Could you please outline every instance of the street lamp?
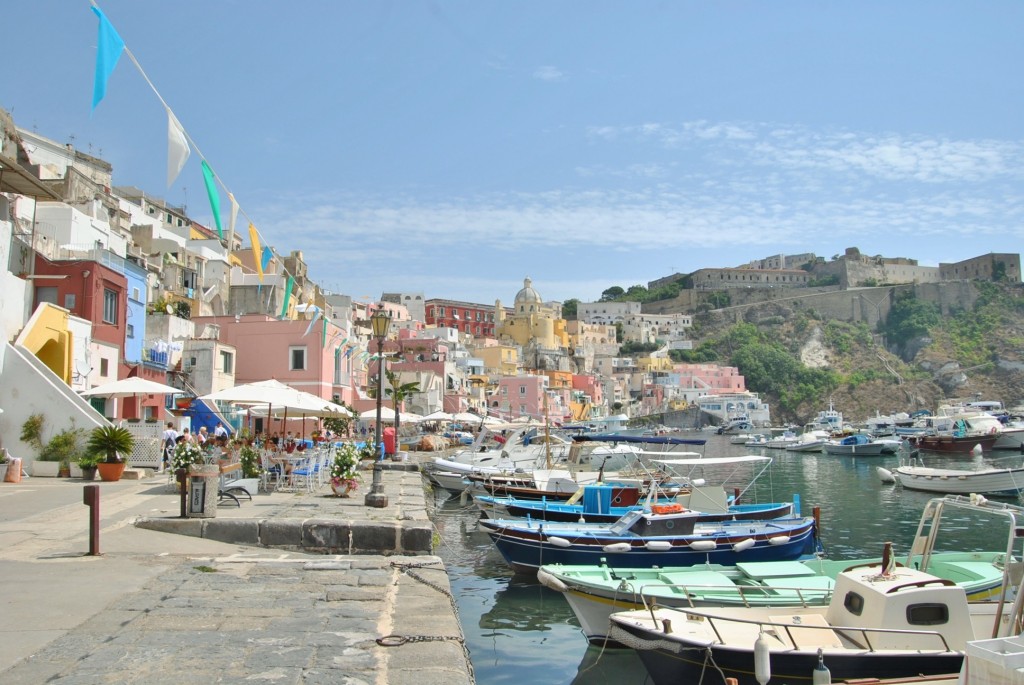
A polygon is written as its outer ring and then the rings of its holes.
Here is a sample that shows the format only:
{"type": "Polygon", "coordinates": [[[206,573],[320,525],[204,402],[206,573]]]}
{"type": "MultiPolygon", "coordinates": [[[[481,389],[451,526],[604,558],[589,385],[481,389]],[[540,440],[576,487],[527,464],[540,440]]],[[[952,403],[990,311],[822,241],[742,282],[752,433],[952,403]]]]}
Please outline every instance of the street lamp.
{"type": "Polygon", "coordinates": [[[382,473],[382,409],[384,365],[383,342],[387,335],[391,320],[390,314],[382,309],[378,309],[370,318],[372,333],[378,344],[378,363],[375,434],[375,448],[377,455],[374,463],[372,484],[370,492],[364,497],[364,505],[379,508],[388,506],[388,496],[383,492],[382,473]]]}

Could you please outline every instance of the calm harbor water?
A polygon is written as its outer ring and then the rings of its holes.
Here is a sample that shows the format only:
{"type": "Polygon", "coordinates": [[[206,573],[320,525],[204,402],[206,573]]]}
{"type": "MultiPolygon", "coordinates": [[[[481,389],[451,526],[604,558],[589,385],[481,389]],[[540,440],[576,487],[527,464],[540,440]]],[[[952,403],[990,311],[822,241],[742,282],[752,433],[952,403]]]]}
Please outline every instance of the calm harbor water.
{"type": "MultiPolygon", "coordinates": [[[[436,552],[445,559],[478,683],[484,685],[511,683],[640,685],[649,682],[642,664],[631,650],[605,650],[587,644],[569,607],[560,594],[542,586],[532,577],[513,574],[484,532],[477,530],[478,512],[468,503],[438,493],[434,521],[442,540],[436,552]]],[[[765,454],[774,458],[774,463],[743,498],[748,502],[787,501],[800,494],[803,515],[810,515],[814,506],[820,508],[822,541],[829,558],[844,559],[881,555],[883,541],[893,541],[897,556],[906,556],[925,505],[935,495],[904,490],[881,482],[875,468],[897,466],[897,457],[848,457],[811,453],[792,453],[781,450],[755,450],[730,443],[726,437],[703,434],[708,440],[704,456],[765,454]]],[[[944,550],[1004,550],[1007,530],[969,515],[945,516],[939,547],[944,550]]],[[[928,465],[968,468],[982,459],[925,454],[928,465]]],[[[709,482],[716,482],[714,470],[705,473],[709,482]]]]}

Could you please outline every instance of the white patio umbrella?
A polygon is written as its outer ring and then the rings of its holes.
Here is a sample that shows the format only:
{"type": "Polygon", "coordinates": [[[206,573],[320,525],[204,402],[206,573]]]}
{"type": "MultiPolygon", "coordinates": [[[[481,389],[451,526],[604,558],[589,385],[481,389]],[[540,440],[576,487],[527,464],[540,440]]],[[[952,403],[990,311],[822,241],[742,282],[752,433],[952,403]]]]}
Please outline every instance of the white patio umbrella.
{"type": "Polygon", "coordinates": [[[80,393],[82,396],[89,397],[95,396],[102,397],[133,397],[141,395],[159,394],[161,395],[183,393],[181,389],[177,388],[138,377],[128,378],[104,384],[80,393]]]}
{"type": "MultiPolygon", "coordinates": [[[[159,395],[178,394],[183,392],[181,389],[139,377],[131,377],[110,382],[82,392],[80,395],[84,397],[105,397],[112,398],[141,397],[147,395],[159,395]]],[[[137,407],[137,411],[141,412],[141,407],[137,407]]]]}
{"type": "MultiPolygon", "coordinates": [[[[382,406],[381,411],[381,422],[392,423],[395,421],[395,411],[389,407],[382,406]]],[[[367,410],[359,414],[359,418],[362,420],[371,420],[376,421],[376,408],[367,410]]]]}
{"type": "Polygon", "coordinates": [[[453,421],[453,415],[440,410],[438,410],[414,420],[418,422],[453,421]]]}
{"type": "Polygon", "coordinates": [[[483,417],[477,414],[472,413],[468,412],[460,412],[453,415],[453,420],[466,423],[477,422],[482,421],[483,417]]]}

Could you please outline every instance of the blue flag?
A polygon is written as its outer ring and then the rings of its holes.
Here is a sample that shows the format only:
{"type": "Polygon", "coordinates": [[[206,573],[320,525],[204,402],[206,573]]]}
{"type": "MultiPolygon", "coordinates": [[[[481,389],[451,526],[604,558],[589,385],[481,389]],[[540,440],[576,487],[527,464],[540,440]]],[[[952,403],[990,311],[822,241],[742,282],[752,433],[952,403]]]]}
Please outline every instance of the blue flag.
{"type": "Polygon", "coordinates": [[[261,256],[261,270],[265,271],[267,266],[272,259],[273,253],[271,249],[267,246],[263,246],[261,256]]]}
{"type": "Polygon", "coordinates": [[[98,41],[92,105],[93,111],[105,95],[108,81],[125,47],[124,42],[101,10],[93,5],[92,10],[99,19],[98,41]]]}

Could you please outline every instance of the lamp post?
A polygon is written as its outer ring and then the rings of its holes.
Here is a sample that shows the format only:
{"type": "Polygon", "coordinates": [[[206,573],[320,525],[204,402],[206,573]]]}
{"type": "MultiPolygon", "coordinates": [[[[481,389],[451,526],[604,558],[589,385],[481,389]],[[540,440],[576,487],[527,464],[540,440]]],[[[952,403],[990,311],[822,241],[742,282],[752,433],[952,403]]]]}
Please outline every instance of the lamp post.
{"type": "Polygon", "coordinates": [[[371,489],[364,499],[364,505],[379,508],[388,506],[388,496],[383,492],[382,473],[382,409],[384,365],[383,342],[387,335],[391,320],[390,314],[382,309],[378,309],[371,317],[372,336],[378,341],[378,363],[375,434],[375,448],[377,452],[373,468],[373,476],[371,489]]]}

